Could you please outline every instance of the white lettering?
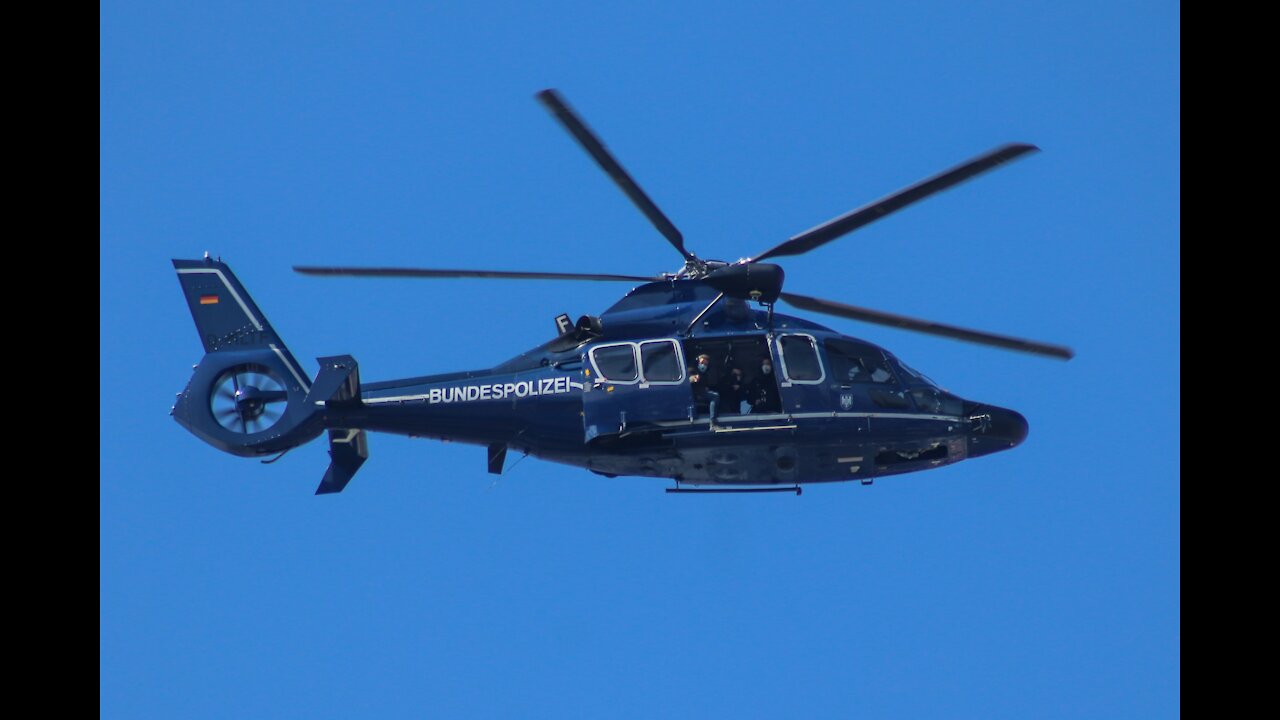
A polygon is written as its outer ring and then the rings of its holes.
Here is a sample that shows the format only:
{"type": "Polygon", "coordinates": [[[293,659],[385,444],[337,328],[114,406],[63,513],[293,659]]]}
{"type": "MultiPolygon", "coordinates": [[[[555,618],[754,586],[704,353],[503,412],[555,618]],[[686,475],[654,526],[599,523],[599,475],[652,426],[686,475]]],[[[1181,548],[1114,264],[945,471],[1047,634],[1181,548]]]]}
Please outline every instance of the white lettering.
{"type": "Polygon", "coordinates": [[[574,382],[565,376],[550,378],[538,378],[513,382],[458,386],[437,387],[429,388],[423,396],[430,404],[495,400],[514,398],[531,398],[543,395],[562,394],[582,389],[582,384],[574,382]]]}

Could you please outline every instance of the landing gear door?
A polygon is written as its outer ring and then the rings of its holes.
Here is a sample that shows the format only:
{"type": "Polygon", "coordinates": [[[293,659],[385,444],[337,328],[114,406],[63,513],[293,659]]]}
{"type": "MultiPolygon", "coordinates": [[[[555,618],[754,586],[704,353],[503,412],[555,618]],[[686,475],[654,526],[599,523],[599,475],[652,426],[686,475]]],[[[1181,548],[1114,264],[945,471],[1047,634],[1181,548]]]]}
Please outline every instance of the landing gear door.
{"type": "Polygon", "coordinates": [[[587,442],[609,436],[616,436],[654,426],[655,421],[689,419],[690,392],[685,381],[685,364],[680,344],[672,339],[650,341],[607,343],[591,347],[584,357],[584,388],[583,411],[584,437],[587,442]]]}

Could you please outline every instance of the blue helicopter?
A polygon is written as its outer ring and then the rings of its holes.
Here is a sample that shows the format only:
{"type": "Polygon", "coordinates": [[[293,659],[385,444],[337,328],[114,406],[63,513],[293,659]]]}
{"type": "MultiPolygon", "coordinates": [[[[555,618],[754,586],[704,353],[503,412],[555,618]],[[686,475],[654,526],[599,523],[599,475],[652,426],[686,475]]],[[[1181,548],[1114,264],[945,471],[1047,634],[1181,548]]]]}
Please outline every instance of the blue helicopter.
{"type": "Polygon", "coordinates": [[[303,274],[333,276],[574,280],[641,283],[599,316],[556,317],[556,337],[490,369],[365,383],[352,356],[321,357],[316,375],[305,372],[227,265],[211,258],[172,261],[206,351],[170,414],[194,435],[220,450],[246,457],[278,456],[327,432],[331,461],[316,494],[341,492],[368,457],[368,432],[377,431],[485,446],[488,472],[501,474],[509,450],[587,469],[602,476],[647,476],[675,480],[667,492],[801,492],[801,484],[853,480],[868,484],[879,477],[929,469],[1012,448],[1025,439],[1029,425],[1018,412],[952,395],[881,348],[807,320],[774,311],[778,300],[804,310],[1063,359],[1074,356],[1066,347],[946,325],[783,291],[784,270],[767,259],[803,254],[935,193],[1038,149],[1025,143],[1004,145],[788,239],[755,257],[730,263],[699,258],[685,247],[682,235],[556,91],[544,90],[537,97],[685,259],[680,271],[655,276],[403,268],[294,267],[303,274]]]}

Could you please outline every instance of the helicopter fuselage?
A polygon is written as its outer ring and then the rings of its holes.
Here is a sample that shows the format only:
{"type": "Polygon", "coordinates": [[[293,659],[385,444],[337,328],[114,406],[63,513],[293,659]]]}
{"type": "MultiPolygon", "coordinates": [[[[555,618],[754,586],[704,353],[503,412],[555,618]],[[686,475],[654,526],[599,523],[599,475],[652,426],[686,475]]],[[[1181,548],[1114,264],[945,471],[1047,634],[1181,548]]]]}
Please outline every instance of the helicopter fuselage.
{"type": "Polygon", "coordinates": [[[610,476],[630,475],[669,478],[693,485],[759,485],[860,480],[938,467],[1018,445],[1027,433],[1026,421],[1014,411],[964,400],[945,391],[880,348],[803,319],[752,308],[748,302],[725,297],[701,280],[676,280],[640,286],[598,319],[594,332],[564,335],[491,369],[360,385],[360,403],[335,403],[321,411],[326,429],[359,429],[482,445],[491,449],[512,450],[610,476]],[[712,418],[708,398],[695,388],[694,375],[717,376],[718,406],[712,418]],[[715,369],[699,373],[694,359],[704,354],[715,369]]]}

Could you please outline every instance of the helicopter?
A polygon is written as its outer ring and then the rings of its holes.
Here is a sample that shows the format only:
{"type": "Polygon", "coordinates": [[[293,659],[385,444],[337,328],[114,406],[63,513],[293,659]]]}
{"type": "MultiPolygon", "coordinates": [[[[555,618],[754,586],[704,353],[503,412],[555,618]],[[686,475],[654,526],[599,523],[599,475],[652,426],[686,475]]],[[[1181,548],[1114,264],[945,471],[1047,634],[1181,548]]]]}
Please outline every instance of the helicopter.
{"type": "Polygon", "coordinates": [[[371,267],[294,266],[297,272],[314,276],[452,278],[628,282],[635,286],[599,316],[557,316],[555,337],[492,368],[365,383],[352,355],[320,357],[316,375],[306,373],[231,270],[221,259],[172,260],[206,353],[170,411],[175,420],[205,443],[238,456],[276,459],[327,432],[331,460],[315,494],[342,492],[368,457],[368,433],[380,432],[472,444],[486,448],[488,473],[502,474],[509,450],[586,469],[602,477],[643,476],[674,480],[666,492],[802,492],[803,484],[854,480],[870,485],[877,478],[936,468],[1016,447],[1028,434],[1028,421],[1018,412],[951,394],[880,346],[774,310],[778,302],[806,311],[1067,360],[1075,353],[1063,346],[958,327],[784,291],[784,269],[771,260],[810,252],[900,209],[1039,149],[1023,143],[1005,144],[735,262],[701,259],[685,246],[684,237],[556,90],[547,89],[535,95],[684,259],[680,270],[651,276],[553,272],[371,267]]]}

